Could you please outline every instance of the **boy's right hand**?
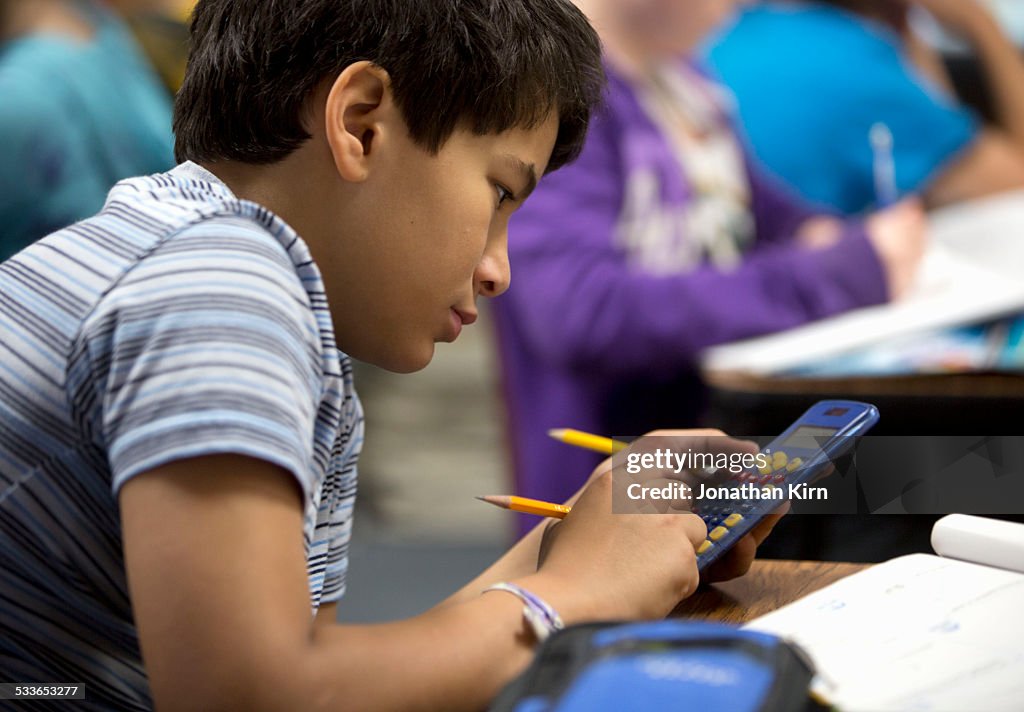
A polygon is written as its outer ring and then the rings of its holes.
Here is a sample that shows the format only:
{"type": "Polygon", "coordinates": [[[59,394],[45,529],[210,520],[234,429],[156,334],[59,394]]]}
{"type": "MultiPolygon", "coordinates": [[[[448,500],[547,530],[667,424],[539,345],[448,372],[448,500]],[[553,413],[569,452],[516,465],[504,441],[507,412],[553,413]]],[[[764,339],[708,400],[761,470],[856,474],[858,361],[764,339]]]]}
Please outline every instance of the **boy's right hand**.
{"type": "Polygon", "coordinates": [[[571,513],[557,525],[557,537],[552,539],[534,581],[526,585],[546,590],[556,608],[566,607],[562,614],[571,620],[663,618],[684,598],[693,593],[699,582],[695,549],[706,537],[707,527],[697,515],[687,512],[676,514],[614,514],[612,506],[612,475],[607,471],[595,476],[572,507],[571,513]]]}
{"type": "MultiPolygon", "coordinates": [[[[585,486],[567,502],[573,509],[564,520],[550,522],[541,546],[538,571],[525,586],[537,586],[539,595],[549,594],[556,609],[569,604],[562,616],[570,620],[662,618],[683,599],[693,593],[699,582],[695,550],[706,538],[707,530],[702,518],[689,512],[689,500],[664,501],[657,514],[613,514],[612,457],[598,466],[585,486]]],[[[667,446],[677,452],[756,453],[759,447],[753,442],[728,437],[720,430],[658,430],[633,443],[627,452],[640,453],[667,446]]],[[[726,580],[747,572],[757,548],[785,512],[781,511],[768,516],[732,549],[728,555],[704,572],[708,581],[726,580]]],[[[673,480],[693,483],[690,472],[646,470],[639,477],[655,488],[673,480]]],[[[621,468],[621,459],[614,459],[617,468],[621,468]]]]}
{"type": "Polygon", "coordinates": [[[927,246],[927,219],[919,199],[910,198],[873,214],[867,220],[865,226],[868,238],[875,250],[883,267],[890,299],[895,301],[906,295],[913,283],[927,246]]]}

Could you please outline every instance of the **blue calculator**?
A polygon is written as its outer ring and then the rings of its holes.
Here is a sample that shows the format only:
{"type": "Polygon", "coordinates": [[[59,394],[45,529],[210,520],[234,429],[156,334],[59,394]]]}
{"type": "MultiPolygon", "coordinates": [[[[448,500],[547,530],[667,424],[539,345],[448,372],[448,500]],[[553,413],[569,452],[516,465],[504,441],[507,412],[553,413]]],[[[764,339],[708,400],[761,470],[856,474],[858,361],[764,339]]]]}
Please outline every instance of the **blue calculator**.
{"type": "Polygon", "coordinates": [[[790,499],[814,498],[818,489],[809,486],[836,459],[847,453],[856,442],[856,437],[865,433],[879,421],[878,409],[870,404],[852,401],[829,400],[816,403],[784,432],[761,450],[763,466],[729,476],[715,486],[716,492],[738,492],[739,497],[694,500],[692,511],[704,520],[708,530],[707,538],[697,549],[698,567],[701,571],[715,561],[764,517],[790,499]]]}

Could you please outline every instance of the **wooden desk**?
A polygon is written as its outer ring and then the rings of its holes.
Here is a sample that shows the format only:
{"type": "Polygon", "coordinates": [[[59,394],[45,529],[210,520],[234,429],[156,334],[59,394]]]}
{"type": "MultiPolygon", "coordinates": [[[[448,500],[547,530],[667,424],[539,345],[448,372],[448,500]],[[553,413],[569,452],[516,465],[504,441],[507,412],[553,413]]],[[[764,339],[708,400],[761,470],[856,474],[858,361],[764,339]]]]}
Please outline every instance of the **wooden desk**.
{"type": "Polygon", "coordinates": [[[826,562],[756,560],[747,575],[738,579],[702,588],[673,611],[671,617],[696,618],[741,624],[779,608],[842,578],[864,569],[870,565],[826,562]]]}

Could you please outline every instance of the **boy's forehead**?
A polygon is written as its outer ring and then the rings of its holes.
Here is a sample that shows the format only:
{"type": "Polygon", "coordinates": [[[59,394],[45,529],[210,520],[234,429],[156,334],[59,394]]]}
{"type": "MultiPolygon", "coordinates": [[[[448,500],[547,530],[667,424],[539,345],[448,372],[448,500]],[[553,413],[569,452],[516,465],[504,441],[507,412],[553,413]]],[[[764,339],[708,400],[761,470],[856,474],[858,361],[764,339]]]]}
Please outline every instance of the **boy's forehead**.
{"type": "Polygon", "coordinates": [[[494,138],[496,158],[507,168],[522,174],[525,179],[530,179],[531,189],[543,173],[550,158],[559,132],[560,118],[556,111],[550,111],[543,120],[526,125],[515,126],[497,134],[490,134],[494,138]]]}

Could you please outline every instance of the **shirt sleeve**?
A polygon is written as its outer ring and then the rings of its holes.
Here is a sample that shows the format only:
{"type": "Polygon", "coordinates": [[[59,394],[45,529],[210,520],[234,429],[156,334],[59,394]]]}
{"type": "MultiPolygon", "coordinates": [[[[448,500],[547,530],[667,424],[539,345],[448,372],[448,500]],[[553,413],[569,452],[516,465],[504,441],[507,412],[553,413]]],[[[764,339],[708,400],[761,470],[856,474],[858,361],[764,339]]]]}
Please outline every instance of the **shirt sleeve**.
{"type": "Polygon", "coordinates": [[[320,349],[317,330],[307,297],[283,247],[256,225],[238,218],[221,218],[202,222],[167,240],[130,270],[104,298],[87,321],[82,334],[97,379],[96,392],[102,400],[101,428],[115,495],[126,481],[138,474],[175,460],[211,454],[238,454],[263,460],[284,468],[295,477],[308,503],[315,485],[312,463],[315,418],[322,388],[320,349]]]}
{"type": "Polygon", "coordinates": [[[327,559],[324,574],[324,583],[320,601],[321,605],[339,601],[345,593],[347,582],[349,544],[352,533],[355,497],[358,477],[357,462],[363,441],[364,423],[362,406],[351,385],[351,372],[349,367],[346,371],[345,378],[348,394],[343,405],[343,420],[347,424],[336,448],[337,453],[321,499],[321,507],[328,522],[326,533],[327,545],[327,559]]]}

